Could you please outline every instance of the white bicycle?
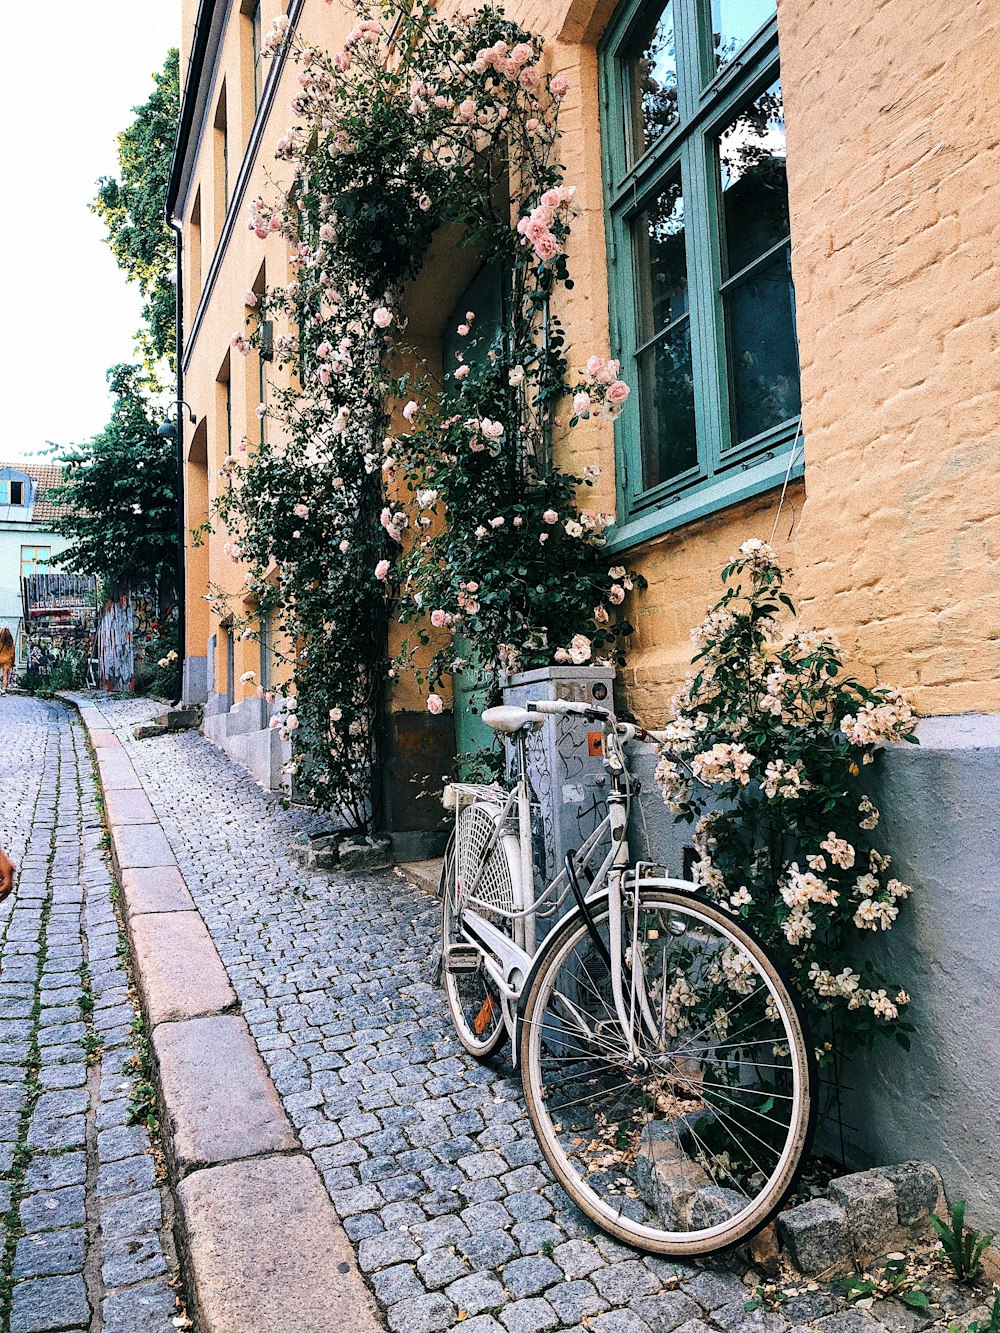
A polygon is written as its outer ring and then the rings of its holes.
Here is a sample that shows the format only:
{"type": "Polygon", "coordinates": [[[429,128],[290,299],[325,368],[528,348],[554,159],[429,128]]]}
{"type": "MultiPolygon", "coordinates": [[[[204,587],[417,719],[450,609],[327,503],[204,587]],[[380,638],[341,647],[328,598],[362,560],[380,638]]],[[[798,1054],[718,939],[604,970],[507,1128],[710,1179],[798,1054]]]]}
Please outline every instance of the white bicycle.
{"type": "Polygon", "coordinates": [[[476,1058],[490,1058],[510,1036],[531,1119],[545,1158],[572,1201],[608,1233],[643,1250],[676,1257],[713,1253],[745,1241],[774,1217],[796,1181],[811,1142],[815,1119],[813,1051],[797,1001],[771,956],[739,919],[697,895],[697,886],[646,862],[630,865],[626,826],[635,783],[627,772],[624,747],[631,739],[664,739],[599,707],[563,701],[540,701],[523,708],[507,706],[485,710],[482,720],[514,743],[517,777],[511,786],[451,783],[444,797],[456,820],[442,871],[442,976],[458,1039],[476,1058]],[[526,736],[551,715],[576,714],[601,727],[604,762],[610,778],[607,815],[549,884],[535,894],[526,736]]]}

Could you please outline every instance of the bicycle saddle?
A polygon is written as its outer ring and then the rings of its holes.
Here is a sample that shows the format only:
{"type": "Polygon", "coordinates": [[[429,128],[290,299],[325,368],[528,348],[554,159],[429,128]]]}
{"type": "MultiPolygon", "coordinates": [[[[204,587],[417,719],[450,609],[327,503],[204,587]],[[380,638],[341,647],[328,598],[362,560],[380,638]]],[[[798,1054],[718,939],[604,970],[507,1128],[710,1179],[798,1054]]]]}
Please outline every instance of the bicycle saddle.
{"type": "Polygon", "coordinates": [[[526,708],[510,705],[501,705],[484,710],[481,716],[484,723],[495,731],[507,735],[512,735],[523,729],[542,725],[545,721],[544,717],[528,712],[526,708]]]}

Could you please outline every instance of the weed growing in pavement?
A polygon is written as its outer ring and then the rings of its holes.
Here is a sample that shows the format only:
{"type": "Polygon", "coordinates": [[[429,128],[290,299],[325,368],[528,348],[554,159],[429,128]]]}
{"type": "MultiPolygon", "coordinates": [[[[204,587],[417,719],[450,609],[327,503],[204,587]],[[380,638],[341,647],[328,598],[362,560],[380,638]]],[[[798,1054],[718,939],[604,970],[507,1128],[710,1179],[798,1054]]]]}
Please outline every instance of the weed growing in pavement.
{"type": "Polygon", "coordinates": [[[996,1233],[983,1233],[965,1226],[966,1201],[958,1201],[952,1209],[950,1219],[947,1223],[932,1214],[931,1222],[940,1240],[943,1252],[953,1269],[957,1280],[966,1283],[972,1282],[980,1271],[983,1255],[994,1239],[996,1233]]]}
{"type": "Polygon", "coordinates": [[[930,1301],[929,1297],[916,1283],[916,1278],[910,1271],[907,1256],[900,1254],[889,1255],[880,1271],[847,1277],[838,1283],[850,1302],[866,1307],[875,1299],[893,1298],[913,1309],[922,1310],[928,1308],[930,1301]]]}
{"type": "Polygon", "coordinates": [[[125,1069],[134,1076],[129,1105],[127,1121],[129,1125],[144,1124],[152,1134],[158,1133],[159,1125],[156,1088],[153,1079],[153,1066],[150,1042],[143,1019],[138,1015],[131,1025],[136,1053],[126,1062],[125,1069]]]}

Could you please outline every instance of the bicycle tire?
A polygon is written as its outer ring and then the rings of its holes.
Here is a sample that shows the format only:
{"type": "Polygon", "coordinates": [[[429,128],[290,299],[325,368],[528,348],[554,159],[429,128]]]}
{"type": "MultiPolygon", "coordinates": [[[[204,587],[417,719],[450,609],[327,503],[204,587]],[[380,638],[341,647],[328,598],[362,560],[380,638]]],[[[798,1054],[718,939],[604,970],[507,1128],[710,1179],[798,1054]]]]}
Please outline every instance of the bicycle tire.
{"type": "Polygon", "coordinates": [[[457,922],[461,909],[455,878],[455,837],[454,832],[449,841],[443,861],[440,886],[442,904],[441,927],[442,953],[441,979],[456,1035],[464,1049],[477,1060],[488,1061],[496,1055],[508,1038],[503,1015],[503,999],[488,974],[482,969],[473,976],[455,973],[448,968],[448,946],[460,938],[457,922]],[[483,1031],[476,1031],[477,1022],[481,1022],[488,1005],[489,1011],[483,1031]]]}
{"type": "MultiPolygon", "coordinates": [[[[703,949],[707,977],[732,945],[732,959],[749,960],[756,980],[748,996],[754,1001],[742,1016],[750,1029],[758,1022],[775,1023],[788,1038],[787,1069],[774,1039],[772,1063],[761,1065],[757,1051],[737,1060],[738,1084],[719,1072],[735,1063],[732,1057],[719,1059],[719,1051],[763,1047],[772,1039],[730,1041],[704,1037],[703,1046],[715,1041],[711,1057],[680,1046],[673,1053],[651,1055],[652,1067],[646,1071],[630,1066],[626,1076],[625,1044],[612,1006],[609,974],[603,996],[589,964],[580,960],[597,954],[586,924],[579,916],[568,917],[546,940],[522,1006],[519,1057],[528,1112],[545,1159],[572,1201],[608,1234],[645,1251],[678,1258],[718,1253],[748,1240],[774,1218],[802,1173],[816,1125],[815,1057],[799,1002],[769,952],[740,920],[691,893],[666,888],[640,887],[638,907],[641,919],[654,913],[715,940],[715,956],[703,949]],[[724,1134],[738,1144],[739,1136],[727,1122],[743,1129],[737,1112],[769,1121],[774,1108],[790,1103],[775,1168],[761,1167],[763,1133],[778,1136],[754,1120],[748,1133],[756,1141],[748,1157],[758,1166],[755,1175],[735,1156],[726,1156],[705,1145],[724,1134]],[[633,1113],[614,1123],[598,1108],[631,1099],[643,1108],[640,1123],[633,1113]],[[767,1088],[748,1082],[748,1072],[775,1071],[768,1074],[783,1101],[754,1101],[767,1088]],[[590,1038],[573,1013],[569,989],[576,982],[578,1015],[588,1003],[595,1014],[590,1038]],[[626,1080],[605,1092],[601,1081],[612,1068],[614,1078],[626,1080]],[[733,1179],[720,1186],[719,1162],[733,1179]],[[759,1009],[765,1017],[750,1024],[749,1015],[759,1009]],[[718,1078],[708,1080],[704,1070],[712,1069],[718,1078]],[[563,970],[563,990],[554,990],[563,970]],[[606,1050],[590,1054],[604,1040],[606,1050]]],[[[606,895],[591,907],[596,925],[608,937],[608,901],[606,895]]],[[[675,990],[667,989],[668,963],[661,964],[664,1008],[675,990]]],[[[670,1023],[684,1022],[683,1009],[670,1023]]],[[[665,961],[669,938],[660,949],[665,961]]]]}

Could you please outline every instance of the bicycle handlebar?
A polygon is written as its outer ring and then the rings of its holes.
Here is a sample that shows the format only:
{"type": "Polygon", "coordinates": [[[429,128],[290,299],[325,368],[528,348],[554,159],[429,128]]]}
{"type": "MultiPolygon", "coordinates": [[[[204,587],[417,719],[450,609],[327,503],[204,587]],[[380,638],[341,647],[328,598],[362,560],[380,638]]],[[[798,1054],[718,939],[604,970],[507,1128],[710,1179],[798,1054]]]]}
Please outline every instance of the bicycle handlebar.
{"type": "Polygon", "coordinates": [[[635,723],[617,722],[611,710],[594,705],[590,705],[566,700],[536,700],[525,704],[527,711],[552,716],[577,715],[592,721],[608,722],[613,720],[616,733],[626,741],[638,739],[661,743],[667,740],[666,733],[647,729],[635,723]]]}
{"type": "Polygon", "coordinates": [[[609,720],[613,716],[609,710],[595,706],[564,700],[540,700],[527,702],[526,707],[527,711],[547,715],[559,716],[568,714],[581,716],[591,720],[600,721],[609,720]]]}

